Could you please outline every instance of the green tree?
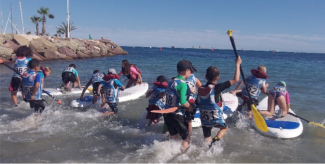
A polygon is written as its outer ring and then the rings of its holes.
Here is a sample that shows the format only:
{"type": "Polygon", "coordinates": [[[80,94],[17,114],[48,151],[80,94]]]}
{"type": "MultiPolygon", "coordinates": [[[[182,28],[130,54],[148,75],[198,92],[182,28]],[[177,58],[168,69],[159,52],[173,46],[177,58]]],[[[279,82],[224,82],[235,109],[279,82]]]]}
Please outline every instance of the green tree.
{"type": "Polygon", "coordinates": [[[46,17],[53,19],[54,19],[54,15],[53,14],[49,14],[49,8],[46,8],[42,7],[38,10],[37,11],[38,13],[43,16],[42,21],[42,35],[45,35],[46,31],[46,17]]]}
{"type": "Polygon", "coordinates": [[[34,17],[30,17],[31,21],[36,24],[36,34],[38,37],[39,33],[39,22],[43,20],[42,19],[41,17],[33,16],[34,17]]]}
{"type": "MultiPolygon", "coordinates": [[[[57,29],[62,31],[62,34],[65,34],[66,38],[68,38],[68,28],[67,23],[64,22],[63,21],[61,26],[60,24],[58,28],[57,26],[57,29]]],[[[71,32],[73,30],[77,29],[73,24],[72,22],[68,23],[70,24],[69,27],[69,32],[71,32]]]]}
{"type": "Polygon", "coordinates": [[[62,36],[60,35],[65,33],[60,29],[57,28],[56,35],[57,36],[61,37],[62,36]]]}

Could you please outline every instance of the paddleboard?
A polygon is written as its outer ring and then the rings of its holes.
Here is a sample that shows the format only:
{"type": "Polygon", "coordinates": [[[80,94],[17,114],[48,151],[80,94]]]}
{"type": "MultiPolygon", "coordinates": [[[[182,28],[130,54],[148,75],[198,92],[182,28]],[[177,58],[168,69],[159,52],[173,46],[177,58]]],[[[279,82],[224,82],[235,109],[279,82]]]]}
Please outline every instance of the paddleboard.
{"type": "MultiPolygon", "coordinates": [[[[257,131],[261,133],[266,136],[278,138],[293,138],[297,137],[302,134],[303,130],[303,125],[300,119],[288,114],[284,117],[278,118],[274,116],[272,117],[268,117],[264,118],[268,128],[268,132],[263,132],[258,129],[254,121],[253,125],[257,131]]],[[[267,110],[268,101],[268,97],[266,97],[258,104],[257,109],[261,111],[266,110],[267,110]]],[[[277,106],[275,108],[275,112],[273,113],[278,113],[279,107],[277,106]]],[[[293,109],[289,109],[289,112],[296,114],[291,110],[293,109]]]]}
{"type": "MultiPolygon", "coordinates": [[[[42,95],[44,96],[48,96],[48,95],[49,94],[53,96],[67,95],[76,94],[81,94],[83,90],[83,87],[82,89],[78,88],[73,88],[73,90],[69,92],[66,92],[66,94],[63,94],[60,88],[45,88],[44,90],[43,88],[43,92],[42,95]],[[47,94],[46,95],[46,92],[49,93],[47,94]]],[[[89,90],[88,89],[91,89],[92,91],[92,86],[88,86],[90,87],[84,92],[87,93],[89,93],[89,90]]],[[[17,94],[17,96],[21,97],[21,92],[20,90],[17,94]]]]}
{"type": "MultiPolygon", "coordinates": [[[[123,102],[133,100],[138,98],[146,93],[149,88],[149,87],[148,83],[143,82],[143,83],[137,85],[126,89],[124,91],[120,91],[119,96],[119,102],[123,102]]],[[[86,107],[92,104],[93,98],[92,94],[88,96],[84,96],[84,98],[83,99],[79,99],[73,100],[70,104],[70,106],[75,107],[86,107]]],[[[97,102],[101,102],[101,99],[99,98],[98,97],[97,102]]]]}

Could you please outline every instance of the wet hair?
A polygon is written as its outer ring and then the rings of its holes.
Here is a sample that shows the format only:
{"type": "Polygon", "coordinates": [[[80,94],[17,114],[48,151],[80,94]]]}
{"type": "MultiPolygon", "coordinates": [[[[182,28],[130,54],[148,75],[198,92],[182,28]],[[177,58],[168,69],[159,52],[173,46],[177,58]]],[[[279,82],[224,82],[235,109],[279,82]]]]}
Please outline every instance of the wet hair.
{"type": "Polygon", "coordinates": [[[209,67],[208,67],[206,71],[206,75],[205,75],[207,80],[210,82],[216,80],[217,78],[218,76],[219,78],[219,69],[217,67],[211,66],[209,67]]]}
{"type": "Polygon", "coordinates": [[[263,71],[265,74],[266,72],[267,71],[265,66],[264,65],[260,65],[257,69],[263,71]]]}
{"type": "Polygon", "coordinates": [[[25,57],[23,56],[28,57],[32,57],[33,55],[33,51],[31,50],[32,49],[26,46],[22,46],[20,47],[16,50],[16,56],[19,57],[25,57]]]}
{"type": "Polygon", "coordinates": [[[167,82],[167,80],[165,76],[161,75],[157,77],[157,82],[167,82]]]}
{"type": "Polygon", "coordinates": [[[29,61],[28,64],[28,68],[31,69],[35,69],[35,67],[40,65],[39,61],[37,59],[33,59],[29,61]]]}
{"type": "Polygon", "coordinates": [[[100,72],[99,70],[95,70],[94,69],[93,74],[97,73],[101,73],[100,72]]]}
{"type": "Polygon", "coordinates": [[[76,65],[72,63],[68,65],[70,66],[69,67],[77,68],[76,67],[76,65]]]}
{"type": "Polygon", "coordinates": [[[122,65],[122,71],[123,75],[127,75],[130,74],[130,70],[131,64],[127,61],[129,60],[124,59],[126,60],[122,60],[123,65],[122,63],[123,66],[124,64],[124,69],[122,65]]]}

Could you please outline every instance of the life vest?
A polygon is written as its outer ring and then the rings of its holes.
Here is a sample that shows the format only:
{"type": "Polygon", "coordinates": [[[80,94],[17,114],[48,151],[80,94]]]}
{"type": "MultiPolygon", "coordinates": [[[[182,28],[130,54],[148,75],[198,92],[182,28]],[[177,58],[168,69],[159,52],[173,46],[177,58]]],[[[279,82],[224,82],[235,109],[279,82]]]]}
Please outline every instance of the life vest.
{"type": "MultiPolygon", "coordinates": [[[[175,78],[174,80],[169,82],[166,91],[166,102],[165,109],[171,108],[174,107],[180,107],[180,99],[179,95],[176,90],[177,85],[179,85],[181,83],[186,83],[185,81],[181,79],[175,78]]],[[[175,113],[173,114],[184,115],[185,111],[182,109],[178,109],[172,113],[175,113]]]]}
{"type": "Polygon", "coordinates": [[[66,68],[65,68],[63,72],[69,72],[74,74],[75,75],[76,75],[75,72],[77,71],[73,68],[75,67],[68,67],[66,68]]]}
{"type": "Polygon", "coordinates": [[[139,67],[136,67],[133,63],[132,65],[131,63],[130,68],[133,67],[134,67],[139,74],[142,75],[141,71],[137,68],[139,67]]]}
{"type": "Polygon", "coordinates": [[[15,63],[13,69],[15,70],[15,74],[14,72],[13,77],[20,77],[20,75],[23,75],[26,71],[27,73],[28,67],[28,63],[31,59],[32,58],[28,58],[24,57],[20,58],[17,57],[15,60],[15,63]],[[18,72],[19,74],[16,73],[18,72]]]}
{"type": "Polygon", "coordinates": [[[39,72],[40,74],[41,72],[44,76],[45,79],[47,76],[45,68],[41,66],[39,72]]]}
{"type": "Polygon", "coordinates": [[[284,86],[276,85],[275,87],[270,90],[271,92],[271,90],[276,92],[283,93],[281,94],[286,95],[287,90],[286,89],[284,86]]]}
{"type": "MultiPolygon", "coordinates": [[[[260,87],[261,89],[263,82],[264,84],[266,80],[262,78],[258,78],[253,75],[249,77],[246,80],[247,87],[250,94],[251,98],[257,99],[257,98],[259,95],[261,91],[260,92],[260,87]]],[[[242,91],[242,94],[246,97],[248,97],[248,95],[246,90],[245,87],[242,91]]]]}
{"type": "Polygon", "coordinates": [[[268,77],[268,75],[264,72],[258,69],[252,69],[251,72],[252,76],[253,75],[257,78],[267,79],[268,77]]]}
{"type": "Polygon", "coordinates": [[[96,73],[92,75],[92,84],[97,83],[95,82],[100,82],[105,81],[103,79],[104,75],[100,73],[96,73]]]}
{"type": "MultiPolygon", "coordinates": [[[[23,91],[27,100],[29,100],[31,99],[31,95],[33,91],[35,83],[35,76],[38,74],[34,71],[28,71],[24,73],[22,77],[22,81],[23,91]]],[[[42,92],[41,85],[42,87],[42,83],[40,80],[40,85],[35,95],[35,100],[41,100],[42,98],[42,92]]]]}
{"type": "Polygon", "coordinates": [[[166,95],[162,97],[160,97],[160,94],[165,91],[168,85],[166,82],[154,82],[154,86],[153,91],[148,101],[149,101],[149,105],[154,105],[158,106],[161,110],[164,109],[165,109],[166,95]]]}
{"type": "Polygon", "coordinates": [[[110,79],[112,80],[102,82],[103,86],[103,91],[105,95],[106,102],[113,103],[118,103],[119,101],[119,93],[120,87],[117,86],[115,82],[118,79],[110,79]]]}
{"type": "Polygon", "coordinates": [[[103,80],[108,81],[112,79],[120,79],[119,75],[115,74],[110,74],[106,75],[104,78],[103,76],[103,80]]]}
{"type": "Polygon", "coordinates": [[[203,126],[212,127],[218,124],[225,123],[225,121],[223,117],[223,110],[225,105],[222,99],[221,103],[222,103],[221,107],[219,107],[215,100],[215,96],[221,96],[219,95],[215,95],[215,88],[214,90],[215,84],[210,84],[206,86],[199,87],[198,91],[198,95],[197,100],[200,111],[200,116],[201,122],[203,126]]]}
{"type": "Polygon", "coordinates": [[[186,82],[188,86],[187,94],[189,95],[187,98],[187,100],[192,100],[194,101],[196,97],[196,94],[194,94],[190,91],[195,89],[196,91],[196,82],[197,80],[195,76],[193,75],[195,74],[191,74],[189,78],[185,80],[187,81],[186,82]]]}

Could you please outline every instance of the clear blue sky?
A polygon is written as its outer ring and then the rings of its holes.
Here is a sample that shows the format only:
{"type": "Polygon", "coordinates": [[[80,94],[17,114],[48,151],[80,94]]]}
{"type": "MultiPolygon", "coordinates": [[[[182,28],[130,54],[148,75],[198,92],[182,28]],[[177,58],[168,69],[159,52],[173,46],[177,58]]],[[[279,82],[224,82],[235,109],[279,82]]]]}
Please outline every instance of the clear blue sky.
{"type": "MultiPolygon", "coordinates": [[[[253,50],[269,50],[314,52],[325,53],[325,0],[77,0],[76,0],[70,0],[70,19],[78,29],[71,32],[72,37],[86,39],[90,33],[93,39],[107,38],[121,46],[136,46],[169,47],[174,44],[177,47],[196,47],[203,45],[207,48],[232,49],[226,31],[230,29],[234,30],[233,35],[238,49],[253,50]]],[[[35,32],[35,25],[30,21],[30,17],[34,15],[38,15],[37,11],[41,6],[45,7],[49,7],[51,13],[55,15],[55,19],[47,19],[47,31],[53,36],[56,32],[56,28],[62,21],[66,21],[67,5],[67,0],[21,0],[25,30],[35,32]]],[[[0,9],[3,13],[4,25],[5,27],[10,10],[10,3],[12,3],[13,13],[13,21],[17,26],[18,30],[22,33],[22,29],[19,6],[19,0],[0,0],[0,9]]],[[[11,27],[9,23],[5,33],[11,33],[11,27]]]]}

